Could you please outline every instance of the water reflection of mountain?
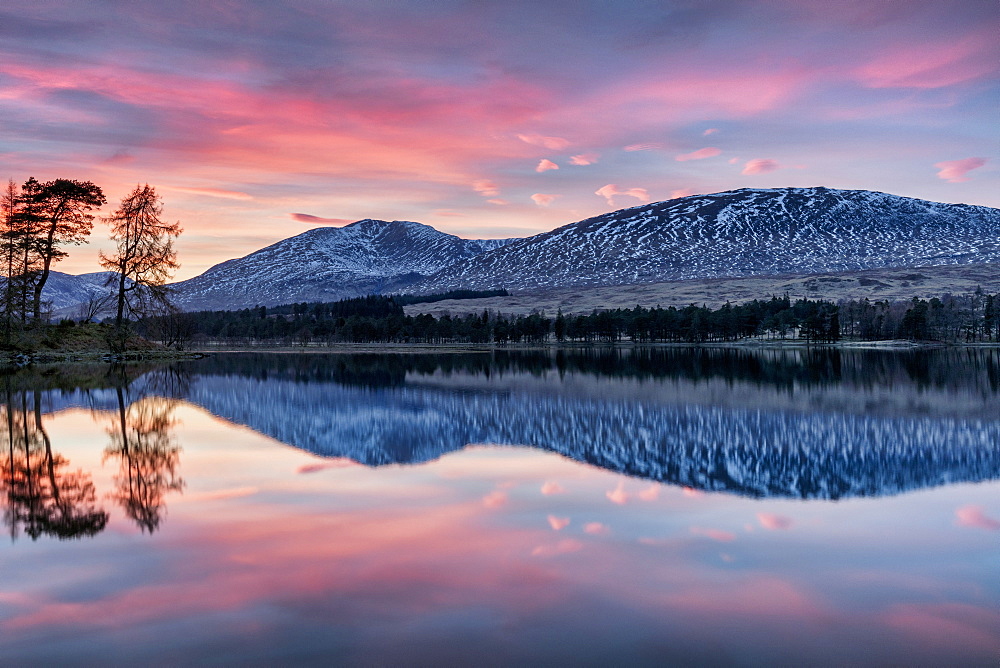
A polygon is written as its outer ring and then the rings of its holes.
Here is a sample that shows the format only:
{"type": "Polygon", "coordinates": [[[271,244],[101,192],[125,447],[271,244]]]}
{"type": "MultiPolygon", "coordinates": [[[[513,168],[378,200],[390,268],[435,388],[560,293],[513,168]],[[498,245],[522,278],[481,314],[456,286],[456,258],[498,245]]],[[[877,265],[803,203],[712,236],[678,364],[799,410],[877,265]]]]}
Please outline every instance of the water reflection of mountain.
{"type": "MultiPolygon", "coordinates": [[[[817,350],[773,351],[659,349],[644,351],[590,350],[572,354],[352,355],[223,355],[126,379],[130,404],[150,396],[186,398],[212,412],[294,446],[325,456],[347,457],[371,466],[429,461],[472,443],[531,445],[617,472],[665,482],[752,496],[831,498],[884,495],[949,483],[1000,479],[1000,356],[996,350],[950,350],[907,352],[817,350]]],[[[84,391],[66,382],[40,396],[44,413],[74,407],[121,412],[118,385],[94,383],[84,391]]]]}
{"type": "MultiPolygon", "coordinates": [[[[347,457],[367,465],[425,462],[471,443],[528,444],[616,472],[690,487],[755,496],[832,499],[891,494],[955,482],[991,480],[1000,477],[1000,422],[966,417],[869,415],[864,413],[753,408],[751,400],[737,406],[621,398],[617,393],[596,391],[574,394],[559,391],[566,378],[582,374],[553,360],[528,370],[490,365],[486,356],[445,372],[429,355],[419,361],[420,372],[399,357],[343,358],[339,367],[327,367],[322,358],[284,358],[271,367],[271,361],[247,358],[224,369],[225,357],[195,367],[188,398],[214,413],[292,445],[324,456],[347,457]],[[506,374],[507,383],[484,382],[486,377],[506,374]],[[360,370],[374,364],[379,373],[368,377],[360,370]],[[533,391],[520,391],[517,380],[527,380],[533,391]],[[391,382],[363,382],[380,376],[391,382]]],[[[937,359],[882,358],[869,380],[863,362],[851,357],[846,368],[856,383],[877,383],[918,392],[928,389],[991,397],[997,364],[992,352],[963,374],[952,355],[937,359]]],[[[828,375],[815,385],[844,387],[845,363],[840,354],[822,359],[828,375]]],[[[696,384],[675,371],[663,375],[687,388],[696,384]]],[[[776,377],[791,375],[794,389],[805,371],[792,369],[776,377]]],[[[746,376],[775,386],[774,375],[746,376]]],[[[632,372],[618,368],[603,377],[615,378],[632,372]]],[[[710,355],[702,362],[731,364],[710,355]]],[[[690,359],[680,369],[694,369],[690,359]]]]}

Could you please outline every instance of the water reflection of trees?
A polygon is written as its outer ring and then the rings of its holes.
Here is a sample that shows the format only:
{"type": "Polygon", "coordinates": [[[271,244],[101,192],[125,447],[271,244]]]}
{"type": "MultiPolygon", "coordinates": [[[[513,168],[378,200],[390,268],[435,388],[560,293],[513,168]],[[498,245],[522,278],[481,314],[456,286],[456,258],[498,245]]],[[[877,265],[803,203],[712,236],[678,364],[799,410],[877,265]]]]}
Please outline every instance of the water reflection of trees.
{"type": "Polygon", "coordinates": [[[120,473],[115,477],[116,489],[112,496],[120,505],[127,516],[137,524],[142,531],[152,533],[158,529],[166,512],[165,498],[169,493],[183,490],[184,482],[178,475],[180,448],[175,442],[172,431],[176,423],[174,415],[178,400],[150,396],[129,404],[126,400],[126,389],[117,387],[118,410],[115,422],[108,430],[111,442],[105,451],[105,460],[118,459],[120,473]]]}
{"type": "Polygon", "coordinates": [[[641,380],[663,380],[740,382],[781,390],[839,385],[851,388],[889,387],[973,392],[985,395],[1000,394],[1000,351],[993,349],[879,350],[873,349],[855,350],[821,347],[790,349],[766,349],[659,347],[592,347],[576,349],[505,351],[439,355],[433,354],[325,354],[313,353],[273,355],[245,354],[211,357],[185,366],[191,373],[211,375],[232,375],[263,380],[286,380],[301,383],[333,383],[358,387],[389,387],[405,385],[407,376],[458,373],[487,376],[521,373],[540,375],[552,372],[641,380]]]}
{"type": "Polygon", "coordinates": [[[95,487],[89,473],[68,470],[69,460],[55,452],[42,420],[41,392],[14,391],[8,390],[5,397],[6,405],[0,407],[7,433],[7,451],[2,465],[2,488],[6,503],[4,519],[13,540],[22,531],[36,541],[43,534],[65,539],[97,535],[104,529],[108,520],[108,513],[97,505],[95,487]]]}

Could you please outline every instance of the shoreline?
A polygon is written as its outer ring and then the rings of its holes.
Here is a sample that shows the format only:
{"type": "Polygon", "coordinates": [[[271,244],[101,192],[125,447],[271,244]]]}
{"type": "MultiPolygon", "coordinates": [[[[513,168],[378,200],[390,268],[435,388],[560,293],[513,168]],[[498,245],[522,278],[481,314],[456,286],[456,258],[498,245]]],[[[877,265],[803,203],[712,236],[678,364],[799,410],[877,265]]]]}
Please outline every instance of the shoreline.
{"type": "Polygon", "coordinates": [[[788,339],[784,340],[746,340],[722,342],[579,342],[495,345],[480,343],[444,343],[440,344],[414,343],[324,343],[301,345],[273,345],[267,344],[240,346],[197,346],[190,351],[206,355],[221,353],[326,353],[337,354],[360,353],[412,353],[435,354],[462,353],[491,353],[499,351],[553,351],[568,350],[674,348],[683,349],[714,348],[796,350],[818,349],[887,350],[917,350],[975,348],[1000,349],[1000,342],[947,343],[943,342],[917,342],[905,340],[816,342],[788,339]]]}
{"type": "Polygon", "coordinates": [[[916,342],[908,340],[812,342],[793,339],[777,340],[745,340],[721,342],[576,342],[498,345],[479,343],[322,343],[303,345],[264,344],[240,346],[199,346],[184,350],[146,350],[114,355],[104,350],[92,350],[3,353],[0,357],[0,367],[19,368],[35,365],[114,364],[155,363],[193,360],[217,354],[259,353],[280,354],[490,354],[498,352],[547,352],[597,350],[677,349],[810,350],[824,349],[906,351],[945,349],[1000,349],[1000,342],[947,343],[943,342],[916,342]]]}

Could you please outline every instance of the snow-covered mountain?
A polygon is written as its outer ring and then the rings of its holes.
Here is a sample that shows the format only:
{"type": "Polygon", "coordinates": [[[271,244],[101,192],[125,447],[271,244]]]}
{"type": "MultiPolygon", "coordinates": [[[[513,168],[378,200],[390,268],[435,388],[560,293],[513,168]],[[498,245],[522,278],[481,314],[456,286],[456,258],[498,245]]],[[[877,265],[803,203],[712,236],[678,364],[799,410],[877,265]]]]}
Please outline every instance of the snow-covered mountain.
{"type": "Polygon", "coordinates": [[[483,289],[504,287],[511,290],[590,285],[621,285],[689,279],[793,273],[816,273],[886,267],[907,267],[994,262],[1000,259],[1000,209],[960,204],[945,204],[862,190],[815,188],[746,189],[692,196],[620,210],[558,228],[454,264],[405,288],[406,293],[430,293],[459,288],[483,289]]]}
{"type": "Polygon", "coordinates": [[[116,275],[111,272],[97,272],[78,275],[73,275],[55,271],[51,271],[42,293],[42,300],[49,303],[52,310],[57,311],[71,308],[108,295],[112,292],[113,288],[106,285],[109,276],[116,275]]]}
{"type": "MultiPolygon", "coordinates": [[[[466,240],[415,222],[364,220],[339,228],[318,228],[284,240],[246,256],[221,263],[195,278],[174,284],[176,304],[185,310],[230,309],[308,301],[330,301],[375,293],[432,293],[465,288],[522,291],[554,287],[631,285],[676,280],[761,275],[822,273],[893,267],[898,268],[1000,262],[1000,209],[960,204],[945,204],[862,190],[815,188],[747,189],[687,197],[615,211],[524,239],[466,240]]],[[[71,301],[60,294],[53,302],[71,301]]]]}
{"type": "Polygon", "coordinates": [[[330,227],[318,228],[279,242],[244,257],[223,262],[194,278],[173,285],[176,303],[185,310],[226,309],[309,301],[329,301],[387,291],[432,274],[452,264],[506,244],[511,240],[466,240],[414,222],[365,219],[340,228],[330,227]]]}

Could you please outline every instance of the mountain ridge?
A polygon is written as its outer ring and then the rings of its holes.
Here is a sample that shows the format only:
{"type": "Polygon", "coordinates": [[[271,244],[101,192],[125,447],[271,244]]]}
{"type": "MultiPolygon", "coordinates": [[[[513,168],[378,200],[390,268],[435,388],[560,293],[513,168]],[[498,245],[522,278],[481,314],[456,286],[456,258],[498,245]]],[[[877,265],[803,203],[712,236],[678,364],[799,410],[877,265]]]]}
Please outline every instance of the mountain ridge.
{"type": "Polygon", "coordinates": [[[452,263],[503,245],[510,240],[467,240],[437,230],[431,226],[409,221],[386,221],[364,219],[346,226],[317,228],[275,243],[241,258],[230,259],[214,266],[199,276],[172,285],[177,304],[186,310],[272,305],[303,301],[328,301],[386,291],[387,286],[402,285],[435,272],[452,263]]]}
{"type": "Polygon", "coordinates": [[[630,285],[675,280],[860,270],[885,267],[908,267],[1000,261],[1000,210],[986,207],[940,203],[863,190],[816,188],[743,189],[681,198],[626,208],[569,224],[457,263],[403,288],[405,292],[438,292],[458,288],[506,287],[511,290],[577,286],[630,285]]]}
{"type": "Polygon", "coordinates": [[[823,274],[886,268],[911,268],[1000,262],[1000,209],[964,204],[948,204],[872,191],[813,188],[742,189],[678,198],[611,211],[523,239],[466,240],[417,222],[364,219],[343,227],[314,228],[246,255],[219,263],[197,277],[173,284],[175,303],[184,310],[225,310],[308,301],[331,301],[370,294],[439,293],[457,289],[507,289],[516,294],[563,288],[638,286],[664,282],[746,277],[823,274]]]}

